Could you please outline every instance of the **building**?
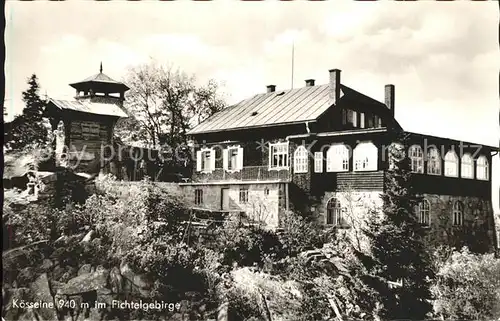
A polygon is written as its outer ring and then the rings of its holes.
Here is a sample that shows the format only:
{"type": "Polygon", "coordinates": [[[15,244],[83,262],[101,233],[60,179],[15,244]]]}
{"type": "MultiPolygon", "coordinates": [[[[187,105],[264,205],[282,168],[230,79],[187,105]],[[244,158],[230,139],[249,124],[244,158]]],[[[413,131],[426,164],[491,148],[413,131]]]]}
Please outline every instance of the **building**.
{"type": "Polygon", "coordinates": [[[278,227],[288,209],[315,215],[323,225],[349,230],[369,207],[380,208],[388,162],[388,148],[393,142],[396,133],[403,132],[409,137],[408,154],[411,160],[415,190],[424,197],[416,212],[420,222],[428,228],[429,241],[452,244],[457,246],[469,244],[478,248],[492,250],[496,239],[491,198],[491,160],[494,147],[404,131],[395,118],[395,85],[385,85],[385,102],[377,101],[343,84],[340,69],[329,70],[329,84],[317,85],[313,79],[305,80],[305,87],[288,90],[277,90],[275,85],[267,85],[267,90],[215,114],[188,132],[195,145],[196,170],[189,183],[180,184],[199,207],[214,211],[242,211],[255,220],[262,220],[272,227],[278,227]]]}
{"type": "Polygon", "coordinates": [[[118,119],[129,116],[123,111],[123,103],[125,99],[125,92],[130,89],[124,84],[116,81],[103,73],[101,63],[100,72],[79,82],[70,84],[76,91],[75,100],[63,100],[49,99],[45,112],[50,121],[56,137],[54,145],[58,165],[73,167],[77,171],[89,172],[89,166],[101,160],[103,146],[111,146],[113,142],[113,129],[118,119]]]}

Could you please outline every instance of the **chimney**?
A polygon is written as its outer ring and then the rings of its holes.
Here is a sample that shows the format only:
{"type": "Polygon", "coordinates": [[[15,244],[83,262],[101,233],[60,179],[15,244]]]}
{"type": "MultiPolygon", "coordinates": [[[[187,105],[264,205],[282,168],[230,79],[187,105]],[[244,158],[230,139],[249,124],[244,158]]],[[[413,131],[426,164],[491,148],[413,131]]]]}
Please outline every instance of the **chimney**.
{"type": "Polygon", "coordinates": [[[313,79],[307,79],[306,81],[305,79],[306,87],[310,87],[315,86],[315,80],[313,79]]]}
{"type": "Polygon", "coordinates": [[[340,97],[340,76],[341,70],[337,69],[333,69],[329,70],[330,75],[329,86],[330,95],[330,99],[333,104],[336,104],[340,97]]]}
{"type": "Polygon", "coordinates": [[[276,86],[277,85],[268,85],[267,88],[267,93],[275,92],[276,86]]]}
{"type": "Polygon", "coordinates": [[[391,113],[394,117],[395,111],[395,86],[391,84],[387,84],[386,86],[385,84],[385,103],[391,112],[391,113]]]}

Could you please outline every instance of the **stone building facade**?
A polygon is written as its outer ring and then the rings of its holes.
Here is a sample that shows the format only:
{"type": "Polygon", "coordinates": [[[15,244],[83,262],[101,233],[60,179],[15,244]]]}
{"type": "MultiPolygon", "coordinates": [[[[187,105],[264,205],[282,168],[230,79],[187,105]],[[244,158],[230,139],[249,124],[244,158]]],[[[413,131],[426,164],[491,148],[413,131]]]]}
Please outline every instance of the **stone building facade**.
{"type": "Polygon", "coordinates": [[[414,187],[423,200],[416,210],[419,220],[428,230],[428,240],[434,244],[469,245],[480,251],[494,249],[496,237],[491,200],[491,157],[498,148],[404,131],[394,117],[395,103],[395,86],[386,84],[384,103],[375,100],[341,83],[341,70],[329,70],[330,80],[326,85],[315,85],[314,80],[306,80],[305,87],[282,91],[271,85],[267,87],[266,93],[258,94],[215,114],[189,132],[194,144],[196,169],[189,182],[181,184],[187,196],[194,199],[197,207],[212,211],[241,211],[254,218],[264,220],[270,227],[278,227],[289,209],[314,216],[323,224],[351,233],[361,224],[368,210],[382,208],[380,196],[384,191],[387,171],[390,165],[387,148],[394,142],[396,135],[405,134],[409,145],[405,147],[412,164],[414,187]],[[268,215],[259,214],[258,208],[264,208],[268,215]]]}

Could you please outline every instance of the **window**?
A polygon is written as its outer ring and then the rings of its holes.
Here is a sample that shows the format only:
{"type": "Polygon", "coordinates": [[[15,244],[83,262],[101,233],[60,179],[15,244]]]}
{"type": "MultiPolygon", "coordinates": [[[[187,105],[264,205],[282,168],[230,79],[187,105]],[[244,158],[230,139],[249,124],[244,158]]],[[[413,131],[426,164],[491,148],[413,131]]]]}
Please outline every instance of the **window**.
{"type": "Polygon", "coordinates": [[[203,190],[201,189],[196,189],[195,192],[195,203],[196,205],[200,205],[203,204],[203,190]]]}
{"type": "Polygon", "coordinates": [[[428,226],[430,225],[430,204],[428,200],[425,199],[419,204],[418,209],[418,217],[419,223],[423,225],[428,226]]]}
{"type": "Polygon", "coordinates": [[[247,203],[248,201],[248,189],[246,188],[241,188],[239,191],[239,202],[242,203],[247,203]]]}
{"type": "Polygon", "coordinates": [[[214,170],[215,168],[215,150],[207,148],[205,148],[198,151],[197,152],[196,163],[197,171],[204,172],[210,172],[214,170]]]}
{"type": "Polygon", "coordinates": [[[462,225],[463,225],[464,216],[463,212],[464,206],[463,208],[463,203],[459,201],[456,201],[453,206],[453,225],[457,226],[462,225]]]}
{"type": "Polygon", "coordinates": [[[297,173],[307,173],[308,171],[308,153],[305,147],[301,145],[296,150],[294,154],[294,172],[297,173]]]}
{"type": "Polygon", "coordinates": [[[89,139],[99,137],[100,130],[100,126],[98,123],[92,122],[83,122],[81,123],[82,135],[84,139],[89,139]]]}
{"type": "Polygon", "coordinates": [[[366,128],[371,128],[375,127],[374,124],[374,116],[371,114],[366,114],[365,119],[366,117],[366,126],[367,124],[366,128]]]}
{"type": "Polygon", "coordinates": [[[343,109],[342,112],[342,124],[345,125],[350,125],[356,127],[357,117],[356,112],[351,110],[343,109]]]}
{"type": "Polygon", "coordinates": [[[270,193],[270,192],[269,188],[265,188],[264,191],[264,195],[268,196],[270,193]]]}
{"type": "Polygon", "coordinates": [[[270,144],[270,163],[269,168],[272,169],[278,169],[287,168],[288,166],[288,142],[283,142],[285,143],[280,143],[270,144]]]}
{"type": "Polygon", "coordinates": [[[360,171],[377,170],[378,153],[378,149],[373,143],[369,142],[364,142],[366,143],[361,143],[357,145],[353,152],[354,164],[354,171],[360,171]]]}
{"type": "Polygon", "coordinates": [[[314,155],[314,172],[317,173],[322,173],[323,171],[323,152],[315,152],[314,155]]]}
{"type": "Polygon", "coordinates": [[[332,172],[349,171],[349,150],[347,146],[343,144],[335,144],[331,145],[327,152],[327,172],[332,172]]]}
{"type": "Polygon", "coordinates": [[[241,170],[243,167],[243,150],[244,149],[239,146],[232,146],[225,149],[223,151],[223,168],[228,171],[234,171],[241,170]]]}
{"type": "Polygon", "coordinates": [[[364,113],[360,113],[359,115],[360,119],[360,128],[365,128],[365,115],[364,113]]]}
{"type": "Polygon", "coordinates": [[[431,175],[441,175],[441,159],[437,148],[433,147],[430,147],[428,151],[427,157],[428,157],[427,169],[427,173],[431,175]]]}
{"type": "Polygon", "coordinates": [[[474,178],[473,171],[473,160],[470,154],[465,154],[462,156],[461,163],[461,177],[464,178],[474,178]]]}
{"type": "Polygon", "coordinates": [[[351,124],[352,122],[353,127],[357,127],[357,125],[358,113],[355,111],[351,111],[352,115],[352,119],[351,124]]]}
{"type": "Polygon", "coordinates": [[[424,169],[423,162],[423,152],[422,148],[418,145],[414,145],[410,147],[409,152],[409,156],[411,163],[411,168],[412,172],[419,173],[423,173],[423,167],[424,169]]]}
{"type": "Polygon", "coordinates": [[[454,177],[458,177],[458,158],[456,154],[453,150],[449,150],[445,156],[445,176],[454,177]]]}
{"type": "Polygon", "coordinates": [[[327,208],[326,223],[328,225],[338,226],[343,224],[344,222],[344,218],[346,210],[346,209],[342,207],[340,202],[335,198],[331,198],[328,202],[327,204],[327,208]]]}
{"type": "Polygon", "coordinates": [[[489,172],[488,160],[487,159],[485,156],[480,156],[477,160],[477,165],[476,178],[482,180],[488,180],[489,172]]]}

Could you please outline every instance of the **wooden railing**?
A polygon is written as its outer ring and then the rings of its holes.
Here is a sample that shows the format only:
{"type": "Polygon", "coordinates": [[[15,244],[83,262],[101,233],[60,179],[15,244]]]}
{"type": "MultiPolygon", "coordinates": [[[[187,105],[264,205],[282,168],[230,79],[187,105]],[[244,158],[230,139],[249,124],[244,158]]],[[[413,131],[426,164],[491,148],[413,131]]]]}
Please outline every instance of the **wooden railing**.
{"type": "Polygon", "coordinates": [[[289,169],[271,170],[266,166],[248,166],[238,171],[228,171],[221,168],[217,168],[211,172],[196,172],[193,176],[193,182],[197,182],[232,181],[274,181],[287,182],[291,180],[291,174],[289,169]]]}

